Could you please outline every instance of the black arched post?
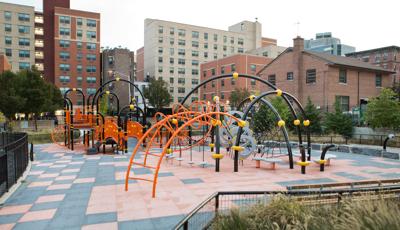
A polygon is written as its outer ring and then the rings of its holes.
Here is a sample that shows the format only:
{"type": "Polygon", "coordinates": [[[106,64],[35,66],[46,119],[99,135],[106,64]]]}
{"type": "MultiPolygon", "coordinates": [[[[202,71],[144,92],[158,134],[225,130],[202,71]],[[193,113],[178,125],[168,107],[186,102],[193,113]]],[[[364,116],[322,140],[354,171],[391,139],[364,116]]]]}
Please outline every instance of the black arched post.
{"type": "MultiPolygon", "coordinates": [[[[324,161],[325,159],[326,152],[330,149],[336,146],[332,144],[330,145],[328,145],[323,148],[321,155],[320,160],[324,161]]],[[[324,169],[325,163],[321,164],[320,165],[320,171],[324,171],[324,169]]]]}

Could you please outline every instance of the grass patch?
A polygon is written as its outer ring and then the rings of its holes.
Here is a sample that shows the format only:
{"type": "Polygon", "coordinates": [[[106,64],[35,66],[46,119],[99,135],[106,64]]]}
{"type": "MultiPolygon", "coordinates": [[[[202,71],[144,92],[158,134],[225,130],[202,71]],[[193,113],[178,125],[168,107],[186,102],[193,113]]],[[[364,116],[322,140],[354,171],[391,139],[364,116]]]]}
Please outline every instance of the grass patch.
{"type": "Polygon", "coordinates": [[[381,199],[377,200],[368,199],[361,201],[344,200],[340,205],[304,205],[285,196],[281,195],[277,195],[267,204],[257,204],[241,211],[237,209],[233,209],[226,215],[219,215],[212,224],[211,229],[221,230],[236,229],[241,230],[250,229],[259,230],[257,229],[276,230],[284,229],[325,230],[349,230],[374,229],[391,230],[400,229],[400,202],[397,200],[385,200],[381,199]]]}

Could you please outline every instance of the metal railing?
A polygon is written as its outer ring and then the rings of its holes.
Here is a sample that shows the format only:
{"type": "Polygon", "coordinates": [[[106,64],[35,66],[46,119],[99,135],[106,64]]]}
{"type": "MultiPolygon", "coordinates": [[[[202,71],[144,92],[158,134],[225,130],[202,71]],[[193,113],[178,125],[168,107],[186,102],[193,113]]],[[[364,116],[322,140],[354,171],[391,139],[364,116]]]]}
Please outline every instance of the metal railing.
{"type": "MultiPolygon", "coordinates": [[[[342,144],[351,144],[372,145],[383,146],[383,144],[387,136],[388,135],[378,134],[353,134],[351,138],[346,138],[342,136],[338,135],[311,135],[311,139],[313,143],[321,143],[342,144]]],[[[391,147],[400,147],[400,136],[396,136],[388,142],[388,146],[391,147]]],[[[297,140],[295,136],[291,136],[291,141],[297,140]]]]}
{"type": "Polygon", "coordinates": [[[255,204],[261,203],[266,204],[271,201],[273,197],[279,194],[285,195],[300,201],[306,204],[338,204],[346,198],[355,199],[361,199],[363,196],[370,199],[374,196],[377,198],[388,198],[400,200],[400,185],[393,186],[369,187],[328,190],[308,190],[286,191],[243,191],[221,192],[217,192],[213,194],[199,205],[192,211],[173,228],[176,230],[189,230],[205,229],[209,228],[217,215],[228,214],[232,208],[236,208],[240,210],[244,210],[255,204]]]}
{"type": "Polygon", "coordinates": [[[25,171],[27,167],[29,160],[28,139],[28,135],[25,133],[8,133],[4,132],[0,134],[0,196],[7,192],[9,188],[15,184],[25,171]]]}

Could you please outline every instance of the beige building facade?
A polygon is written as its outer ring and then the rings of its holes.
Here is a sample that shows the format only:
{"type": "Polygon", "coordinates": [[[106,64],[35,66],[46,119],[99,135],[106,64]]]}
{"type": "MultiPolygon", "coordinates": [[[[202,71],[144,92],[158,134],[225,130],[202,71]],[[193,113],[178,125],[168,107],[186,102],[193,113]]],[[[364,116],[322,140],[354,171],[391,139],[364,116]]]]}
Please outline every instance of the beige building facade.
{"type": "Polygon", "coordinates": [[[27,69],[35,64],[35,57],[34,14],[34,7],[0,2],[0,51],[4,53],[10,63],[12,71],[16,72],[23,69],[27,69]]]}
{"type": "MultiPolygon", "coordinates": [[[[137,74],[138,80],[142,80],[147,76],[161,78],[168,83],[175,103],[181,100],[189,91],[200,83],[200,64],[232,55],[233,54],[241,53],[262,47],[262,44],[276,45],[276,39],[268,39],[268,43],[263,42],[266,38],[262,38],[261,23],[257,22],[243,21],[229,27],[228,30],[222,30],[173,22],[153,19],[146,19],[144,27],[144,54],[143,56],[144,66],[142,74],[137,74]]],[[[199,94],[193,94],[191,101],[198,100],[199,94]]]]}

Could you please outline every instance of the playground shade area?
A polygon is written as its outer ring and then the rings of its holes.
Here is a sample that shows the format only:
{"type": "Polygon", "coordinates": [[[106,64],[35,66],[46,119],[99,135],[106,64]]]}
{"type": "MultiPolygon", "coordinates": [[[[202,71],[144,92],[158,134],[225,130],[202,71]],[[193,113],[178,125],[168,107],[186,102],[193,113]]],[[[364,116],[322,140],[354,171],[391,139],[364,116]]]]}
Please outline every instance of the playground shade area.
{"type": "MultiPolygon", "coordinates": [[[[224,150],[220,152],[226,156],[221,160],[220,172],[215,172],[215,160],[211,158],[211,154],[207,146],[205,150],[205,161],[211,164],[204,167],[198,165],[202,160],[202,149],[194,147],[192,151],[194,165],[189,164],[189,149],[182,153],[182,161],[173,160],[163,161],[158,177],[157,196],[152,198],[152,184],[146,181],[129,180],[129,190],[125,192],[125,176],[130,156],[136,141],[130,139],[128,146],[128,154],[113,155],[109,154],[85,155],[84,149],[77,148],[73,151],[55,144],[35,145],[35,160],[25,181],[0,209],[0,229],[120,229],[171,229],[182,217],[215,191],[278,190],[285,190],[288,185],[354,181],[363,180],[400,178],[400,161],[338,152],[328,152],[337,156],[322,173],[318,164],[312,164],[307,167],[307,174],[301,174],[298,164],[293,169],[289,169],[287,159],[277,163],[274,171],[268,163],[261,162],[261,168],[256,168],[256,162],[250,158],[239,164],[239,172],[234,173],[231,157],[224,150]]],[[[152,169],[133,166],[132,173],[142,176],[152,175],[152,169]]],[[[135,156],[141,158],[140,152],[135,156]]]]}

